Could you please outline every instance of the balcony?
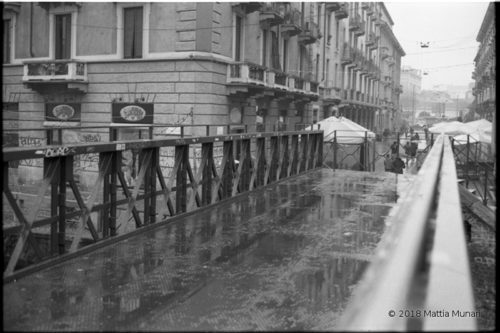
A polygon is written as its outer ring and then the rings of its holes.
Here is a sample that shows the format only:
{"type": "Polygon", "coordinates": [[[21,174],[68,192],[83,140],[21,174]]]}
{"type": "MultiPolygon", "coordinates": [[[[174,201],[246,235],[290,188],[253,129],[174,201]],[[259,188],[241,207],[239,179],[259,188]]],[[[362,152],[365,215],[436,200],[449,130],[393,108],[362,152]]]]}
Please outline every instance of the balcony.
{"type": "Polygon", "coordinates": [[[286,11],[284,18],[284,22],[281,26],[281,32],[286,35],[290,37],[297,35],[302,32],[301,25],[301,12],[298,10],[293,8],[286,11]]]}
{"type": "Polygon", "coordinates": [[[368,2],[368,7],[365,8],[367,15],[370,16],[374,14],[375,12],[374,10],[375,4],[370,2],[369,4],[368,2]]]}
{"type": "Polygon", "coordinates": [[[355,31],[359,29],[360,27],[361,18],[359,14],[355,13],[357,14],[351,15],[351,16],[349,20],[349,30],[351,31],[355,31]]]}
{"type": "Polygon", "coordinates": [[[4,8],[3,9],[5,13],[9,13],[10,12],[18,15],[21,9],[21,2],[4,2],[3,4],[4,8]]]}
{"type": "Polygon", "coordinates": [[[280,72],[276,71],[275,73],[275,77],[274,82],[275,86],[278,86],[278,88],[286,89],[287,85],[287,74],[283,72],[280,72]]]}
{"type": "Polygon", "coordinates": [[[343,46],[341,58],[341,63],[345,65],[349,64],[353,64],[355,60],[354,55],[354,51],[352,47],[347,43],[345,42],[343,46]]]}
{"type": "Polygon", "coordinates": [[[350,18],[349,26],[349,30],[353,32],[355,36],[360,36],[365,34],[365,26],[366,24],[362,17],[358,14],[355,14],[354,17],[350,18]]]}
{"type": "Polygon", "coordinates": [[[47,90],[66,90],[86,93],[88,84],[86,63],[73,60],[54,60],[50,61],[24,62],[24,74],[22,80],[25,85],[32,89],[40,92],[44,92],[47,90]]]}
{"type": "Polygon", "coordinates": [[[380,26],[383,22],[381,18],[381,14],[378,14],[380,15],[374,17],[373,20],[375,26],[380,26]]]}
{"type": "Polygon", "coordinates": [[[382,48],[381,46],[380,52],[381,52],[380,56],[383,61],[384,59],[389,57],[390,56],[388,47],[384,46],[382,48]]]}
{"type": "Polygon", "coordinates": [[[337,11],[340,8],[341,4],[342,3],[336,2],[325,2],[325,10],[329,12],[337,11]]]}
{"type": "Polygon", "coordinates": [[[269,27],[281,24],[284,22],[285,12],[285,3],[265,2],[262,5],[259,19],[262,26],[269,27]]]}
{"type": "Polygon", "coordinates": [[[311,21],[305,23],[302,30],[302,31],[299,35],[299,43],[306,44],[310,44],[316,42],[319,38],[320,40],[321,36],[318,25],[315,23],[311,21]]]}
{"type": "Polygon", "coordinates": [[[394,57],[390,56],[386,58],[386,62],[387,62],[389,66],[391,66],[395,64],[395,60],[394,57]]]}
{"type": "Polygon", "coordinates": [[[260,10],[262,7],[262,3],[260,2],[241,2],[233,5],[233,9],[239,10],[245,14],[249,14],[256,11],[260,10]]]}
{"type": "Polygon", "coordinates": [[[335,12],[335,16],[338,20],[346,18],[349,16],[348,12],[349,4],[346,2],[341,2],[339,7],[335,12]]]}
{"type": "Polygon", "coordinates": [[[339,88],[333,87],[326,87],[324,88],[323,89],[322,98],[324,102],[340,102],[341,98],[341,96],[339,88]]]}
{"type": "Polygon", "coordinates": [[[377,48],[378,41],[379,37],[374,34],[376,33],[371,32],[367,34],[365,41],[366,46],[370,49],[374,49],[377,48]]]}
{"type": "Polygon", "coordinates": [[[228,75],[227,82],[230,84],[256,85],[264,86],[266,82],[265,81],[266,73],[265,67],[250,63],[235,63],[228,66],[228,75]]]}

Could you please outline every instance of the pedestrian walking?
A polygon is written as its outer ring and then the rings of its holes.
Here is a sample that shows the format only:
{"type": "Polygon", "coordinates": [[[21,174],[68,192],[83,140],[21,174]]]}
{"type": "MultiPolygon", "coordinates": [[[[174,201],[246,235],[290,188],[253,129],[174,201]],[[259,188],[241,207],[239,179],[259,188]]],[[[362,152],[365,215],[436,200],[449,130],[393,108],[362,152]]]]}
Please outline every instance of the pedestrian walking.
{"type": "Polygon", "coordinates": [[[406,158],[406,162],[408,165],[409,158],[411,154],[411,145],[409,141],[407,141],[404,147],[403,146],[405,153],[406,158]]]}
{"type": "Polygon", "coordinates": [[[390,154],[386,154],[385,157],[384,163],[385,171],[388,172],[392,172],[393,170],[393,160],[390,154]]]}
{"type": "Polygon", "coordinates": [[[390,147],[392,156],[397,156],[398,154],[399,149],[398,148],[398,144],[395,140],[392,145],[390,147]]]}
{"type": "Polygon", "coordinates": [[[410,156],[412,160],[412,161],[416,159],[416,156],[418,147],[418,143],[416,142],[411,142],[410,155],[410,156]]]}
{"type": "Polygon", "coordinates": [[[405,164],[401,158],[397,157],[393,160],[392,164],[393,172],[398,174],[402,174],[403,172],[403,168],[405,168],[405,164]]]}

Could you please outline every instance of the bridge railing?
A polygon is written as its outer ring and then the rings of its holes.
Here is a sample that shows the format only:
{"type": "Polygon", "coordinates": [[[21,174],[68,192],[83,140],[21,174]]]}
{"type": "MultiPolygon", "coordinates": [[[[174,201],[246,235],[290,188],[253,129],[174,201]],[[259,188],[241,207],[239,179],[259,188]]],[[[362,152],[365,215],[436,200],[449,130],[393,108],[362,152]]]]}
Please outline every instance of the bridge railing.
{"type": "Polygon", "coordinates": [[[4,280],[10,280],[21,274],[33,271],[84,249],[121,239],[132,233],[169,221],[172,217],[187,213],[277,181],[322,166],[323,131],[291,131],[287,132],[266,132],[183,138],[134,140],[27,147],[3,148],[4,185],[3,218],[4,252],[4,280]],[[131,174],[126,160],[135,157],[136,175],[131,174]]]}
{"type": "Polygon", "coordinates": [[[441,135],[436,141],[427,156],[416,178],[399,203],[391,212],[387,222],[388,228],[376,251],[374,259],[368,268],[340,322],[339,329],[360,331],[365,330],[395,331],[418,330],[475,330],[478,314],[475,310],[470,269],[458,190],[455,163],[449,140],[441,135]]]}

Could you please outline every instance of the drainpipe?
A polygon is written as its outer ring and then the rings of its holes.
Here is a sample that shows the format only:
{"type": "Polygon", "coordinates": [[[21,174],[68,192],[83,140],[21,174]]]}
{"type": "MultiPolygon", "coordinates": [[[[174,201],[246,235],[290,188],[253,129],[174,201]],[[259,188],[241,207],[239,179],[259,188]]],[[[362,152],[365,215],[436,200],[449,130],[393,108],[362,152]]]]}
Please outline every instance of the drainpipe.
{"type": "Polygon", "coordinates": [[[34,58],[33,45],[33,10],[34,2],[31,2],[30,5],[30,42],[29,49],[30,55],[33,59],[34,58]]]}

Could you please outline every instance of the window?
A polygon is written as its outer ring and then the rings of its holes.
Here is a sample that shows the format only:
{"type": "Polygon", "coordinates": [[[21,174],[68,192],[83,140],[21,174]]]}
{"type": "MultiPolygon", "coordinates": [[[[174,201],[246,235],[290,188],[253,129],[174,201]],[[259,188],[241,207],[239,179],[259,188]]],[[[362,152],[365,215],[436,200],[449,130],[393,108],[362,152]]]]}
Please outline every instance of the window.
{"type": "Polygon", "coordinates": [[[62,15],[55,15],[55,59],[71,59],[71,14],[64,14],[62,15]]]}
{"type": "Polygon", "coordinates": [[[320,60],[320,56],[318,53],[316,56],[316,68],[315,75],[315,79],[318,83],[320,81],[319,78],[319,74],[320,60]]]}
{"type": "Polygon", "coordinates": [[[3,36],[3,63],[10,63],[11,42],[10,38],[11,30],[11,20],[4,20],[3,23],[3,31],[4,29],[3,36]]]}
{"type": "Polygon", "coordinates": [[[131,8],[124,8],[124,58],[142,58],[142,54],[143,20],[143,7],[133,7],[131,8]]]}
{"type": "Polygon", "coordinates": [[[327,44],[330,45],[331,41],[332,34],[331,33],[331,13],[327,13],[327,33],[326,31],[327,39],[327,44]]]}
{"type": "Polygon", "coordinates": [[[280,70],[281,71],[280,59],[279,52],[279,42],[278,35],[276,32],[272,31],[271,33],[272,41],[271,55],[272,67],[274,69],[280,70]]]}
{"type": "Polygon", "coordinates": [[[240,16],[236,15],[235,34],[235,55],[234,57],[235,61],[242,61],[242,56],[241,58],[242,53],[241,48],[242,50],[242,34],[243,30],[242,23],[242,19],[240,16]]]}
{"type": "Polygon", "coordinates": [[[288,59],[288,39],[284,39],[283,42],[283,72],[285,72],[289,69],[287,67],[288,59]]]}
{"type": "Polygon", "coordinates": [[[333,77],[334,85],[335,87],[339,87],[339,85],[337,81],[338,81],[338,65],[336,62],[334,69],[334,73],[333,77]]]}
{"type": "Polygon", "coordinates": [[[339,31],[340,29],[339,22],[340,21],[336,20],[336,46],[337,50],[339,46],[339,31]]]}
{"type": "Polygon", "coordinates": [[[267,37],[267,30],[263,29],[265,30],[262,30],[262,34],[263,38],[262,39],[262,65],[266,67],[267,65],[267,50],[268,46],[267,37]]]}
{"type": "Polygon", "coordinates": [[[329,81],[329,77],[330,77],[329,73],[330,69],[330,59],[327,59],[326,62],[326,76],[325,81],[327,82],[327,86],[330,87],[331,85],[331,83],[329,81]]]}

